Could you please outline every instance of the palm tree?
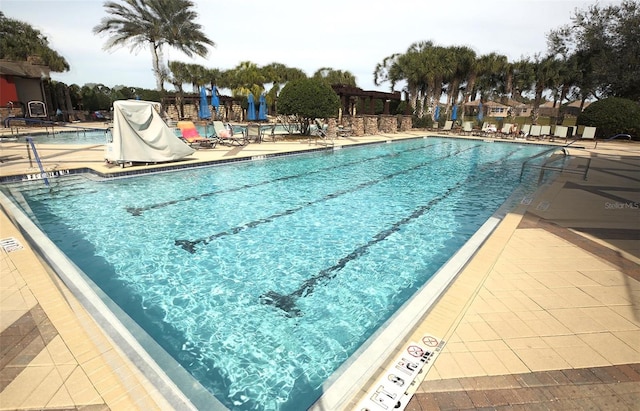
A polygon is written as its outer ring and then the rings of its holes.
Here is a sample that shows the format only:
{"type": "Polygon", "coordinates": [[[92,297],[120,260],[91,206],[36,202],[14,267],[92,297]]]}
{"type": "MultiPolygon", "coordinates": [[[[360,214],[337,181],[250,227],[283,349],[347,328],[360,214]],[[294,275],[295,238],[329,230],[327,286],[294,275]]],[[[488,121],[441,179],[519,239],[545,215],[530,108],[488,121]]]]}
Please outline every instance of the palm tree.
{"type": "Polygon", "coordinates": [[[451,47],[448,49],[455,62],[454,70],[449,82],[448,95],[448,105],[453,105],[457,103],[459,94],[460,86],[469,76],[474,66],[476,59],[476,53],[471,48],[464,46],[460,47],[451,47]]]}
{"type": "Polygon", "coordinates": [[[506,56],[495,53],[490,53],[485,55],[480,56],[471,67],[470,73],[467,84],[465,101],[470,101],[471,97],[475,97],[476,93],[480,90],[482,96],[486,96],[494,93],[502,76],[508,67],[508,60],[506,56]]]}
{"type": "Polygon", "coordinates": [[[233,69],[228,71],[229,88],[231,88],[234,96],[242,96],[246,97],[250,92],[255,96],[260,95],[264,89],[264,84],[268,81],[262,70],[254,63],[249,61],[245,61],[240,63],[233,69]]]}
{"type": "Polygon", "coordinates": [[[184,91],[183,84],[188,83],[190,78],[189,75],[188,67],[186,63],[174,61],[169,61],[168,65],[171,75],[171,77],[167,80],[176,88],[176,93],[175,104],[179,114],[180,119],[184,117],[184,91]]]}
{"type": "Polygon", "coordinates": [[[536,56],[533,63],[535,78],[535,84],[534,88],[535,92],[534,103],[532,111],[532,123],[536,125],[543,92],[548,89],[553,88],[558,83],[559,73],[559,61],[553,56],[548,56],[544,57],[536,56]]]}
{"type": "Polygon", "coordinates": [[[208,52],[207,45],[215,46],[214,42],[209,39],[201,30],[201,25],[194,22],[197,16],[196,12],[192,10],[194,3],[190,0],[121,0],[123,4],[112,1],[105,2],[104,6],[109,16],[102,19],[100,23],[93,28],[94,33],[99,34],[107,33],[111,35],[105,46],[106,49],[128,45],[134,50],[148,44],[152,53],[153,71],[156,77],[156,84],[158,91],[164,91],[164,83],[168,74],[163,64],[162,50],[165,45],[176,48],[190,57],[196,54],[205,58],[208,52]]]}
{"type": "Polygon", "coordinates": [[[277,113],[277,97],[282,87],[290,81],[307,78],[306,74],[301,69],[288,67],[283,64],[274,62],[262,67],[261,69],[267,81],[268,82],[272,83],[272,88],[266,93],[267,104],[273,108],[273,112],[277,113]]]}
{"type": "Polygon", "coordinates": [[[328,67],[324,67],[317,70],[312,77],[322,80],[326,82],[330,85],[339,84],[344,85],[355,86],[357,85],[355,76],[349,71],[336,70],[328,67]]]}

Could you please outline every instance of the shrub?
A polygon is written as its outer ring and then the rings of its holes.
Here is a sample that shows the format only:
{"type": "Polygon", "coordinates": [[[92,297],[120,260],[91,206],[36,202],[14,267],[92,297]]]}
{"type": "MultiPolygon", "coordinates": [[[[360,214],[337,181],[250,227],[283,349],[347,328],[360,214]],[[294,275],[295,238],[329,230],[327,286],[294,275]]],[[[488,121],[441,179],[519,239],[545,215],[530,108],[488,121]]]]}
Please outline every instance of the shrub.
{"type": "Polygon", "coordinates": [[[634,140],[640,139],[640,105],[631,100],[620,98],[608,98],[591,103],[578,117],[577,124],[587,126],[592,126],[597,127],[597,137],[602,138],[610,137],[620,133],[631,135],[634,140]]]}
{"type": "Polygon", "coordinates": [[[302,134],[309,134],[311,121],[317,118],[337,117],[340,104],[339,98],[330,86],[321,80],[312,78],[306,78],[288,82],[283,88],[277,100],[278,110],[282,114],[298,116],[301,120],[302,134]]]}

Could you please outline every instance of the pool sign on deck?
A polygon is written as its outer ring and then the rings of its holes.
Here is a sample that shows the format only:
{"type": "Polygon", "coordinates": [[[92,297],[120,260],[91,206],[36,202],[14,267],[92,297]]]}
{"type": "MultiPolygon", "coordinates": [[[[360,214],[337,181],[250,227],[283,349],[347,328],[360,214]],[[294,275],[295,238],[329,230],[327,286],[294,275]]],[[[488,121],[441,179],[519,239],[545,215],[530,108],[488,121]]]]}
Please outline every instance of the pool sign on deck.
{"type": "Polygon", "coordinates": [[[371,411],[404,410],[422,378],[418,380],[418,376],[422,374],[423,377],[433,364],[436,358],[443,348],[445,341],[428,334],[423,336],[420,342],[412,342],[407,345],[390,364],[380,378],[369,389],[365,397],[355,409],[359,411],[371,411]]]}

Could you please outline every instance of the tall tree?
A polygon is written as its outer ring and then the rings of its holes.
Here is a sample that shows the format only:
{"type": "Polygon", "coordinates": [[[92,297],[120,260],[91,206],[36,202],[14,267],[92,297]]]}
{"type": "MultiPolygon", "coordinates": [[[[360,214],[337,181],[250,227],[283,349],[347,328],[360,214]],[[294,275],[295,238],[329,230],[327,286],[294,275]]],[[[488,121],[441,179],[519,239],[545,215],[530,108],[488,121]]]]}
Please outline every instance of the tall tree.
{"type": "Polygon", "coordinates": [[[333,69],[333,68],[324,67],[317,70],[312,77],[318,79],[325,81],[329,85],[339,84],[343,85],[356,86],[356,79],[352,72],[333,69]]]}
{"type": "Polygon", "coordinates": [[[550,53],[567,58],[572,55],[578,55],[578,68],[582,73],[581,86],[591,88],[590,92],[597,98],[611,96],[628,98],[640,102],[640,21],[640,3],[635,0],[624,0],[619,4],[603,6],[596,3],[585,10],[576,10],[571,23],[551,32],[547,37],[550,53]]]}
{"type": "Polygon", "coordinates": [[[48,39],[41,32],[25,22],[5,17],[4,13],[0,11],[0,59],[23,62],[28,60],[31,57],[38,57],[41,63],[48,66],[51,71],[58,72],[68,71],[70,67],[65,58],[49,47],[48,39]]]}
{"type": "Polygon", "coordinates": [[[164,90],[164,83],[167,79],[168,74],[163,61],[163,49],[164,45],[176,48],[190,57],[197,55],[204,57],[208,54],[207,46],[215,46],[214,42],[209,39],[201,30],[201,25],[195,23],[198,14],[193,10],[194,4],[191,0],[121,0],[122,4],[112,1],[105,2],[104,6],[108,15],[92,30],[98,34],[108,33],[110,37],[105,45],[106,49],[128,45],[134,50],[138,49],[145,45],[151,47],[153,70],[156,77],[156,86],[159,91],[164,90]]]}
{"type": "Polygon", "coordinates": [[[476,53],[471,48],[464,46],[459,47],[450,47],[449,51],[455,63],[454,69],[448,83],[449,85],[447,93],[448,95],[448,105],[452,105],[457,104],[461,85],[470,75],[474,66],[476,58],[476,53]]]}
{"type": "Polygon", "coordinates": [[[559,82],[560,62],[553,56],[548,56],[542,57],[538,55],[534,57],[533,66],[535,80],[534,91],[535,94],[532,111],[532,123],[537,124],[539,111],[539,107],[542,101],[542,95],[546,90],[554,88],[559,82]]]}

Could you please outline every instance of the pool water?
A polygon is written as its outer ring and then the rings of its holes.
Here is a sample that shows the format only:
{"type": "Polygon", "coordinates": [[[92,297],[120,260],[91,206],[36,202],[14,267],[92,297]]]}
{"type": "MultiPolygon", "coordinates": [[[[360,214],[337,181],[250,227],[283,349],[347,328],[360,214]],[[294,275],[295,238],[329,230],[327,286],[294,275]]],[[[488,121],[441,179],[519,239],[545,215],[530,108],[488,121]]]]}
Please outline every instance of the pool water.
{"type": "Polygon", "coordinates": [[[23,195],[42,230],[108,295],[224,405],[233,410],[306,410],[322,393],[322,384],[471,237],[474,233],[516,189],[522,162],[548,147],[454,139],[428,138],[180,171],[104,181],[88,179],[57,179],[53,193],[39,188],[24,189],[23,195]]]}

